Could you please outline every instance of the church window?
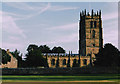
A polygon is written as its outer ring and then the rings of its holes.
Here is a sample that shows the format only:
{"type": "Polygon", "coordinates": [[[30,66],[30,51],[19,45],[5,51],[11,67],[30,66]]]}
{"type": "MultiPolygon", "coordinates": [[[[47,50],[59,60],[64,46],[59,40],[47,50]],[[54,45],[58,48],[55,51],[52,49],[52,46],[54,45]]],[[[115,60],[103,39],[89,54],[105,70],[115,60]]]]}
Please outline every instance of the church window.
{"type": "Polygon", "coordinates": [[[84,66],[85,65],[87,65],[87,60],[85,58],[83,61],[84,66]]]}
{"type": "Polygon", "coordinates": [[[78,63],[77,65],[78,62],[77,61],[79,60],[75,59],[74,58],[72,67],[77,67],[78,63]]]}
{"type": "Polygon", "coordinates": [[[87,56],[91,56],[91,54],[87,54],[87,56]]]}
{"type": "Polygon", "coordinates": [[[76,58],[75,60],[74,58],[73,63],[75,63],[76,65],[77,61],[76,58]]]}
{"type": "Polygon", "coordinates": [[[90,24],[91,28],[93,28],[93,21],[91,21],[90,24]]]}
{"type": "Polygon", "coordinates": [[[95,30],[93,30],[93,34],[92,37],[95,38],[95,30]]]}
{"type": "Polygon", "coordinates": [[[96,21],[94,21],[94,28],[96,28],[96,21]]]}
{"type": "Polygon", "coordinates": [[[51,64],[54,65],[55,65],[55,59],[52,59],[51,64]]]}
{"type": "Polygon", "coordinates": [[[63,65],[66,65],[66,59],[63,60],[63,65]]]}

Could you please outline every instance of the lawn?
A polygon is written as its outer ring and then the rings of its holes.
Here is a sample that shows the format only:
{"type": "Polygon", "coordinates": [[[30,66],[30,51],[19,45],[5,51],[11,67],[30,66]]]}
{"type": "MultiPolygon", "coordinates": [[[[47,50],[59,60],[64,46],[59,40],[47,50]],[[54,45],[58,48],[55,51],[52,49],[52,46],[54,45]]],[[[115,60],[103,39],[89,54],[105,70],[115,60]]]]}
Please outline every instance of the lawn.
{"type": "Polygon", "coordinates": [[[120,82],[120,74],[82,74],[79,76],[37,76],[33,75],[27,76],[11,76],[13,75],[6,76],[2,76],[2,81],[5,82],[17,82],[15,81],[20,82],[25,81],[23,82],[28,81],[50,81],[48,82],[52,81],[50,82],[57,81],[61,82],[64,81],[111,81],[120,82]]]}

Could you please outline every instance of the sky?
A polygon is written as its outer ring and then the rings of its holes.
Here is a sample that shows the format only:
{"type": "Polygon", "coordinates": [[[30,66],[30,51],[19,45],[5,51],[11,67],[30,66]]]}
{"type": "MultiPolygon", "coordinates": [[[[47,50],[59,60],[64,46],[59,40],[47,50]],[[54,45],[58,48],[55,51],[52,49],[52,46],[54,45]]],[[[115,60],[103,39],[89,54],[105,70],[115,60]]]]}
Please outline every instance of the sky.
{"type": "Polygon", "coordinates": [[[17,49],[22,53],[25,55],[27,53],[26,48],[31,44],[35,44],[39,46],[42,45],[48,45],[51,49],[55,46],[59,46],[63,47],[66,51],[67,53],[70,51],[77,54],[78,52],[79,44],[78,40],[79,40],[78,34],[79,26],[80,14],[79,16],[80,11],[86,9],[88,13],[89,11],[91,14],[91,10],[94,9],[94,11],[101,10],[102,12],[102,18],[103,36],[103,40],[104,44],[107,43],[111,43],[115,46],[118,47],[118,3],[116,2],[3,2],[2,4],[2,8],[0,11],[0,16],[2,16],[2,21],[0,21],[0,24],[2,24],[2,42],[0,42],[1,45],[2,43],[2,48],[5,49],[10,49],[10,51],[15,51],[13,50],[17,49]]]}

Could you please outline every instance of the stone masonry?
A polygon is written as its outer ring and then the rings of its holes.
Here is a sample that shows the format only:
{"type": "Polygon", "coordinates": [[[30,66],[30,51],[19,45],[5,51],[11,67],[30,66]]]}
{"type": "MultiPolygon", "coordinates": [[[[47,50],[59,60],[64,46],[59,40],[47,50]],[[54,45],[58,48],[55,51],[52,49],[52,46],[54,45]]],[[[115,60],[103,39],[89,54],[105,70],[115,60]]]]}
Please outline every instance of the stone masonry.
{"type": "Polygon", "coordinates": [[[17,68],[18,67],[17,63],[18,65],[17,59],[14,57],[13,56],[9,51],[9,49],[7,49],[7,53],[10,57],[11,55],[11,61],[6,64],[2,64],[2,68],[17,68]]]}

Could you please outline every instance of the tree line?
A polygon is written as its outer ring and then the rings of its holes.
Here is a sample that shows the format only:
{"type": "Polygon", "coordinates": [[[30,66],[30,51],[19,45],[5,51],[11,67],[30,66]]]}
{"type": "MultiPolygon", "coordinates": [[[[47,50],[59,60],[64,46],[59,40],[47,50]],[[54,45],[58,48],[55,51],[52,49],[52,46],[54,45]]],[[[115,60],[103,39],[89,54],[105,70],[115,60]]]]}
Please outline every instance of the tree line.
{"type": "MultiPolygon", "coordinates": [[[[61,47],[54,47],[51,49],[46,45],[42,45],[40,46],[32,44],[28,46],[27,50],[27,54],[25,54],[25,58],[23,61],[22,57],[22,53],[21,55],[20,51],[16,50],[13,52],[11,52],[13,55],[18,61],[18,67],[48,67],[47,60],[48,59],[43,58],[42,52],[43,53],[66,53],[64,49],[61,47]]],[[[98,54],[96,54],[96,61],[94,63],[94,67],[120,67],[120,51],[113,45],[109,43],[108,43],[104,45],[104,47],[100,50],[98,54]]],[[[2,61],[0,61],[4,64],[5,64],[10,61],[11,58],[10,57],[6,52],[5,50],[1,49],[0,52],[1,50],[0,54],[2,54],[1,58],[0,59],[2,59],[2,61]]],[[[57,67],[58,67],[57,65],[59,65],[59,57],[57,61],[56,68],[57,67]]],[[[75,64],[74,65],[75,67],[79,67],[75,64]]],[[[68,66],[67,64],[68,68],[70,66],[68,62],[68,66]]],[[[68,60],[69,62],[70,60],[70,56],[68,60]]]]}
{"type": "MultiPolygon", "coordinates": [[[[48,67],[47,60],[44,58],[43,57],[42,53],[59,53],[57,54],[61,53],[65,53],[65,50],[61,47],[60,46],[56,47],[56,46],[51,49],[50,48],[49,46],[45,45],[41,45],[39,46],[34,44],[30,44],[27,48],[27,53],[25,55],[25,59],[22,59],[22,54],[17,49],[14,51],[10,53],[18,60],[18,67],[38,67],[39,66],[48,67]]],[[[7,64],[7,62],[10,62],[11,58],[4,49],[1,49],[1,51],[2,57],[1,55],[2,62],[0,63],[4,64],[7,64]]]]}

